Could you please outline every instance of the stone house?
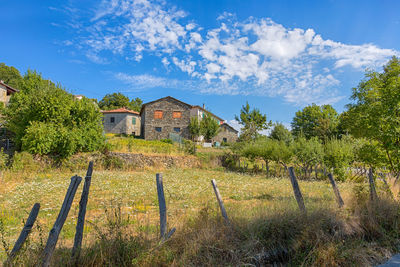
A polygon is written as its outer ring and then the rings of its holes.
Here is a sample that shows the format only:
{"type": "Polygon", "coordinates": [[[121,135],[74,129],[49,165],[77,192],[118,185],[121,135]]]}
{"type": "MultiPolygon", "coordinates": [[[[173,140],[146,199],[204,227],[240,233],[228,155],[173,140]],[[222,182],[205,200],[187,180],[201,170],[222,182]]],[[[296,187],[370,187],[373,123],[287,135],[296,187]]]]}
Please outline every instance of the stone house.
{"type": "Polygon", "coordinates": [[[170,138],[170,133],[177,134],[184,138],[189,139],[190,135],[188,126],[190,122],[192,106],[174,98],[168,96],[142,105],[141,113],[142,131],[142,137],[147,140],[164,139],[170,138]]]}
{"type": "Polygon", "coordinates": [[[220,127],[220,131],[213,139],[213,141],[221,143],[232,143],[237,141],[238,137],[238,131],[228,124],[227,123],[223,123],[220,127]]]}
{"type": "Polygon", "coordinates": [[[0,83],[0,102],[4,103],[4,105],[7,105],[9,102],[11,95],[18,91],[18,90],[13,88],[10,86],[6,84],[1,80],[0,83]]]}
{"type": "Polygon", "coordinates": [[[141,134],[141,118],[139,113],[125,108],[120,108],[112,110],[102,110],[103,116],[103,122],[105,133],[125,134],[129,135],[140,136],[141,134]]]}
{"type": "MultiPolygon", "coordinates": [[[[238,138],[236,130],[224,122],[224,120],[216,115],[208,111],[203,107],[191,105],[169,96],[154,101],[143,104],[141,111],[141,120],[142,126],[141,133],[143,138],[147,140],[164,139],[170,138],[171,133],[182,137],[186,139],[190,139],[189,125],[191,118],[196,117],[200,120],[203,118],[206,113],[210,115],[221,124],[221,130],[218,135],[214,138],[214,141],[221,142],[223,141],[228,142],[235,142],[238,138]]],[[[202,141],[203,137],[199,137],[199,141],[202,141]]]]}

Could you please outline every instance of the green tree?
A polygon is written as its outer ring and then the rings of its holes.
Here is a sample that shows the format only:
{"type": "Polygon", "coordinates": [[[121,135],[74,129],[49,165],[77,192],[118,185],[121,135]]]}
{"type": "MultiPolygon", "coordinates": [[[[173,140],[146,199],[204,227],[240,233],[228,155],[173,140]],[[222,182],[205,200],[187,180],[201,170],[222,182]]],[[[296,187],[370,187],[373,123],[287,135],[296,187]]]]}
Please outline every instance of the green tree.
{"type": "Polygon", "coordinates": [[[302,135],[309,139],[313,137],[317,137],[324,141],[334,137],[338,136],[339,115],[334,108],[330,105],[325,105],[319,106],[315,104],[306,107],[299,111],[297,111],[291,125],[292,125],[292,132],[294,136],[298,137],[302,135]]]}
{"type": "Polygon", "coordinates": [[[241,107],[240,116],[235,116],[236,121],[237,121],[242,125],[240,139],[248,141],[249,140],[254,140],[260,135],[259,132],[263,130],[267,129],[271,126],[271,122],[267,122],[267,116],[262,114],[261,114],[260,110],[254,108],[254,109],[250,110],[250,105],[246,101],[246,105],[241,107]]]}
{"type": "Polygon", "coordinates": [[[354,160],[354,149],[353,142],[350,138],[346,138],[341,140],[335,138],[328,141],[325,145],[324,158],[324,162],[327,167],[333,171],[336,176],[337,180],[343,181],[345,180],[346,170],[354,160]]]}
{"type": "Polygon", "coordinates": [[[5,111],[7,126],[15,135],[14,139],[17,149],[25,150],[35,154],[49,154],[56,155],[60,157],[67,157],[75,152],[86,151],[93,151],[101,148],[104,144],[102,121],[101,113],[97,107],[91,100],[84,98],[81,100],[75,100],[73,96],[65,91],[60,85],[56,85],[51,81],[43,79],[41,75],[33,71],[28,71],[23,78],[23,85],[18,93],[11,98],[10,102],[5,111]]]}
{"type": "Polygon", "coordinates": [[[201,134],[201,127],[199,119],[196,117],[194,117],[190,119],[189,127],[189,131],[191,136],[193,140],[197,139],[201,134]]]}
{"type": "Polygon", "coordinates": [[[139,112],[140,112],[143,102],[140,98],[136,97],[136,98],[131,100],[129,104],[129,108],[132,110],[139,112]]]}
{"type": "Polygon", "coordinates": [[[282,141],[287,145],[288,145],[293,141],[293,137],[291,133],[284,125],[280,123],[276,123],[273,128],[270,134],[270,137],[273,139],[277,140],[282,141]]]}
{"type": "Polygon", "coordinates": [[[358,87],[354,88],[351,98],[354,102],[348,105],[348,110],[344,119],[344,124],[354,137],[363,137],[367,139],[376,141],[378,146],[385,152],[387,161],[391,170],[399,177],[400,173],[400,62],[397,57],[393,57],[383,68],[383,73],[368,71],[365,75],[365,79],[359,83],[358,87]]]}
{"type": "Polygon", "coordinates": [[[125,107],[128,108],[129,105],[130,107],[130,102],[129,98],[121,93],[117,92],[119,93],[106,94],[99,103],[99,107],[103,110],[108,110],[125,107]]]}
{"type": "Polygon", "coordinates": [[[219,121],[218,121],[211,116],[210,114],[206,113],[204,117],[200,122],[200,131],[206,141],[211,141],[213,137],[215,137],[218,133],[220,129],[220,126],[219,121]]]}
{"type": "Polygon", "coordinates": [[[320,141],[317,137],[313,137],[307,140],[304,136],[299,136],[296,140],[293,145],[293,150],[295,157],[296,161],[302,168],[304,172],[304,177],[309,177],[311,168],[314,166],[323,162],[324,150],[323,146],[320,141]]]}
{"type": "Polygon", "coordinates": [[[4,63],[0,63],[0,80],[2,80],[8,85],[17,89],[19,89],[22,85],[23,79],[20,73],[15,67],[9,66],[8,66],[4,63]]]}

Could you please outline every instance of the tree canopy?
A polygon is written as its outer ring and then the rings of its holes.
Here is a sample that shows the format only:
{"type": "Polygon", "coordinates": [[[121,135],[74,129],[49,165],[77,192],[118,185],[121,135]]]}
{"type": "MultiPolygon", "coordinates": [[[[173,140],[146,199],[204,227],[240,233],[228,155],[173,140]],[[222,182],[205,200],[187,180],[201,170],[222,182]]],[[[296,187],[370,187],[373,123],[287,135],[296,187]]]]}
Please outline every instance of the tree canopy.
{"type": "Polygon", "coordinates": [[[9,104],[5,110],[5,114],[7,126],[15,135],[14,140],[17,149],[21,149],[32,153],[41,155],[48,154],[56,155],[60,157],[67,157],[76,152],[85,151],[93,151],[102,147],[104,143],[102,117],[97,106],[90,100],[86,98],[79,100],[74,99],[73,95],[65,91],[59,84],[57,85],[50,81],[42,78],[41,74],[28,70],[26,74],[22,77],[22,85],[19,87],[20,91],[11,98],[9,104]]]}
{"type": "Polygon", "coordinates": [[[108,110],[120,108],[124,107],[138,112],[140,111],[142,104],[142,100],[138,97],[134,99],[130,100],[128,97],[123,94],[118,92],[119,93],[106,94],[99,103],[99,107],[104,110],[108,110]]]}
{"type": "Polygon", "coordinates": [[[382,73],[369,71],[365,74],[365,78],[353,91],[351,98],[354,102],[348,105],[348,110],[344,117],[344,124],[353,136],[365,138],[376,141],[379,146],[385,153],[390,168],[396,173],[400,174],[400,62],[397,57],[393,57],[384,67],[382,73]]]}
{"type": "Polygon", "coordinates": [[[317,137],[323,140],[331,139],[338,136],[339,115],[334,108],[330,105],[325,105],[319,106],[315,104],[312,104],[296,112],[295,116],[292,121],[292,132],[294,136],[298,137],[302,135],[308,139],[313,137],[317,137]]]}
{"type": "Polygon", "coordinates": [[[204,117],[200,122],[200,133],[205,137],[203,138],[207,141],[211,141],[213,137],[215,137],[218,133],[220,129],[220,126],[219,121],[218,121],[208,113],[207,114],[206,112],[204,117]]]}
{"type": "Polygon", "coordinates": [[[293,140],[293,138],[291,132],[281,123],[276,123],[271,131],[270,136],[273,139],[277,140],[282,141],[287,144],[290,144],[293,140]]]}
{"type": "Polygon", "coordinates": [[[0,63],[0,80],[2,80],[8,85],[15,88],[15,89],[19,89],[22,85],[23,81],[22,77],[19,71],[15,67],[9,66],[8,66],[4,63],[0,63]]]}
{"type": "Polygon", "coordinates": [[[262,114],[259,109],[254,108],[250,111],[250,106],[248,102],[245,103],[247,104],[243,106],[240,112],[240,116],[235,116],[236,122],[237,120],[241,126],[242,124],[240,139],[243,140],[254,140],[260,135],[260,131],[267,129],[271,126],[271,122],[267,122],[267,116],[262,114]]]}

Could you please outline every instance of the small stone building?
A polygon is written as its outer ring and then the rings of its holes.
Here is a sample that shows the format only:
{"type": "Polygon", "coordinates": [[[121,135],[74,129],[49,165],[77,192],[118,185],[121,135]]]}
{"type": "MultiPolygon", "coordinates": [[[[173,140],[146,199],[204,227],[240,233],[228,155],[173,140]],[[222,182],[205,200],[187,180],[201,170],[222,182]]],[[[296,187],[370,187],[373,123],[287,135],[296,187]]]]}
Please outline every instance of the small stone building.
{"type": "Polygon", "coordinates": [[[4,103],[4,105],[7,105],[9,102],[11,95],[18,91],[18,90],[13,88],[10,86],[6,84],[1,80],[0,83],[0,102],[4,103]]]}
{"type": "Polygon", "coordinates": [[[103,121],[104,129],[106,133],[124,134],[130,135],[139,136],[141,135],[141,118],[139,113],[125,108],[120,108],[112,110],[105,110],[101,111],[103,114],[103,121]]]}
{"type": "Polygon", "coordinates": [[[141,111],[142,132],[142,137],[147,140],[167,139],[170,138],[170,133],[178,135],[189,140],[190,136],[188,125],[189,126],[190,121],[190,113],[192,106],[188,104],[169,96],[154,101],[143,104],[141,111]]]}
{"type": "Polygon", "coordinates": [[[220,127],[220,131],[213,139],[214,142],[225,143],[233,143],[237,141],[238,137],[238,131],[234,129],[234,128],[226,123],[222,123],[220,127]]]}

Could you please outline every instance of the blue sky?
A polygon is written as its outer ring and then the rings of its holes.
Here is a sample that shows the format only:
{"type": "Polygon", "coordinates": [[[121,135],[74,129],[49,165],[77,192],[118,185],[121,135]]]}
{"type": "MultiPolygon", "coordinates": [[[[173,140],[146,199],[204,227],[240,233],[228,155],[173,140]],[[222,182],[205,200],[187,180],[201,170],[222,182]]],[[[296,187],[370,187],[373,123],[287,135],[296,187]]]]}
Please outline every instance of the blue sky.
{"type": "Polygon", "coordinates": [[[246,101],[266,114],[268,119],[289,124],[296,111],[310,103],[331,104],[340,112],[348,102],[351,91],[363,77],[365,69],[380,70],[382,65],[393,55],[400,56],[400,1],[289,1],[223,0],[219,1],[197,0],[155,1],[151,0],[63,1],[1,1],[0,31],[3,37],[0,43],[0,61],[18,68],[23,73],[29,68],[38,70],[47,78],[60,83],[73,93],[100,99],[107,93],[121,92],[131,97],[141,97],[145,102],[169,95],[192,104],[206,104],[207,108],[233,124],[232,120],[246,101]]]}

